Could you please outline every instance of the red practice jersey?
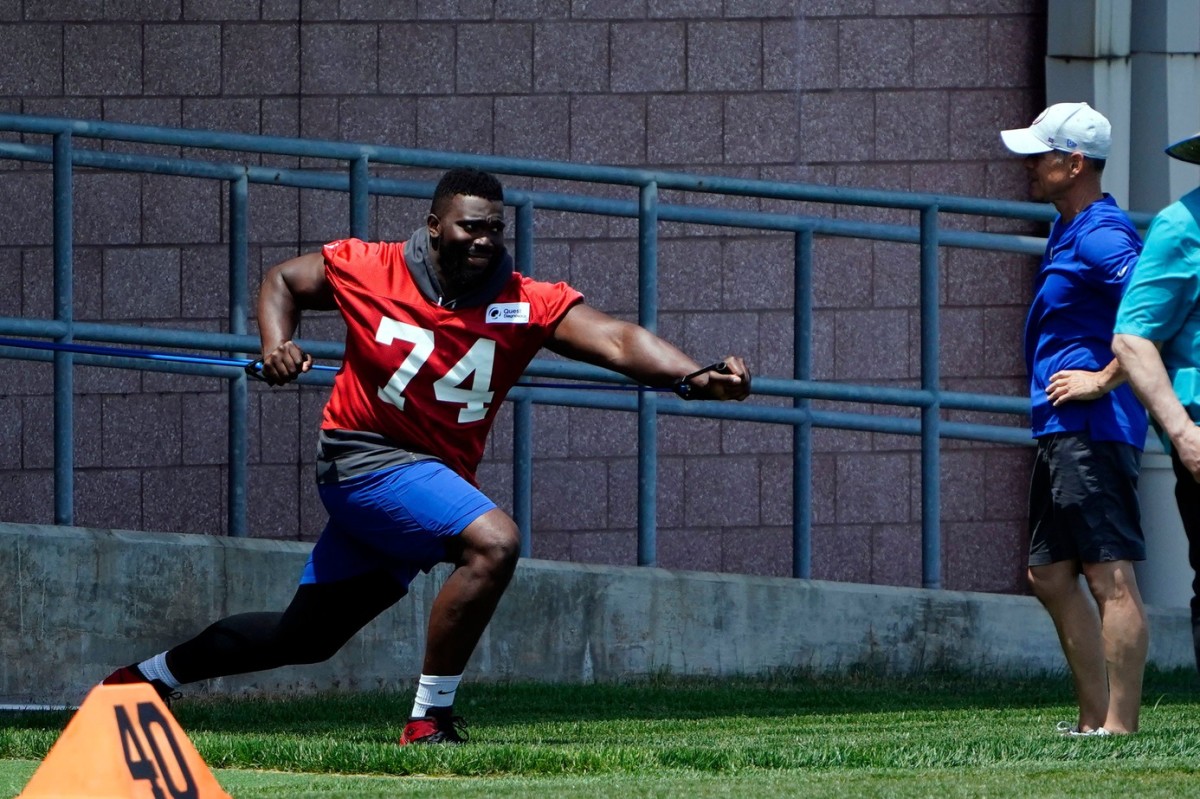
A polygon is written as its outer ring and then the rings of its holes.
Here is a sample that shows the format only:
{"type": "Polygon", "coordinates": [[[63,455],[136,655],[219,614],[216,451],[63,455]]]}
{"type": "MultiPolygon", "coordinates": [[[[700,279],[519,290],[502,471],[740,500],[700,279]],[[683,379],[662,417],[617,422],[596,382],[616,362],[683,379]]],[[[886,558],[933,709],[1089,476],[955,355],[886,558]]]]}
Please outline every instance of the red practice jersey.
{"type": "Polygon", "coordinates": [[[413,280],[403,256],[403,243],[346,239],[327,244],[323,249],[326,273],[347,326],[345,357],[324,412],[321,428],[371,432],[383,435],[398,446],[437,457],[472,483],[492,424],[500,404],[568,309],[583,297],[566,284],[538,282],[515,273],[490,304],[450,310],[427,300],[413,280]]]}

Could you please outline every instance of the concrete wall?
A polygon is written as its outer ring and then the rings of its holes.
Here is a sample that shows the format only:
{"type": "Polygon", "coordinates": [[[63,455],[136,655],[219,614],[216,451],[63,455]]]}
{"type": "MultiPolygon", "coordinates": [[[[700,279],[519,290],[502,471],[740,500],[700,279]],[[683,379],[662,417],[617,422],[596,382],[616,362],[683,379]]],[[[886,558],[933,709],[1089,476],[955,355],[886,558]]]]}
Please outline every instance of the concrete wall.
{"type": "MultiPolygon", "coordinates": [[[[998,130],[1027,123],[1041,107],[1046,0],[277,0],[109,2],[0,2],[0,111],[638,166],[754,178],[1010,198],[1026,196],[1022,167],[999,145],[998,130]]],[[[75,523],[93,527],[220,534],[225,531],[225,388],[218,380],[77,368],[75,523]]],[[[227,326],[227,250],[221,187],[196,179],[88,172],[76,176],[75,319],[218,330],[227,326]]],[[[668,567],[782,576],[791,570],[791,430],[780,426],[670,418],[660,424],[659,563],[668,567]]],[[[665,223],[660,229],[660,332],[704,362],[737,351],[759,375],[790,376],[793,306],[791,237],[665,223]]],[[[921,584],[919,446],[908,437],[821,429],[815,434],[812,575],[821,579],[913,586],[921,584]]],[[[636,563],[636,428],[629,413],[537,408],[533,554],[548,559],[619,565],[636,563]]],[[[817,379],[912,387],[920,376],[916,245],[822,238],[816,242],[813,366],[817,379]]],[[[1024,591],[1026,451],[948,442],[942,459],[943,585],[974,591],[1024,591]]],[[[1021,332],[1033,264],[1025,257],[943,249],[941,374],[946,389],[1022,394],[1021,332]]],[[[250,401],[250,529],[259,537],[312,541],[325,521],[312,484],[311,456],[323,392],[253,388],[250,401]]],[[[0,520],[49,524],[53,519],[50,366],[0,360],[0,483],[0,520]]],[[[546,213],[537,215],[536,274],[571,281],[600,309],[626,318],[637,315],[636,241],[629,221],[546,213]]],[[[0,314],[51,316],[50,174],[39,166],[0,164],[0,314]]],[[[343,195],[256,185],[250,189],[251,294],[263,268],[347,232],[348,208],[343,195]]],[[[485,490],[506,506],[511,495],[511,422],[504,412],[480,474],[485,490]]],[[[735,199],[734,207],[888,222],[914,222],[911,213],[735,199]]],[[[423,219],[423,204],[381,199],[372,205],[371,235],[403,238],[423,219]]],[[[946,218],[942,226],[1028,232],[1030,227],[977,218],[946,218]]],[[[340,321],[317,315],[301,328],[308,338],[340,338],[340,321]]],[[[223,154],[225,158],[295,167],[294,159],[223,154]]]]}
{"type": "MultiPolygon", "coordinates": [[[[861,665],[889,674],[916,674],[924,669],[949,668],[985,674],[1011,674],[1063,669],[1063,659],[1050,620],[1033,598],[706,573],[569,564],[533,560],[523,562],[467,673],[472,680],[611,681],[638,674],[731,675],[782,669],[841,671],[861,665]]],[[[168,648],[224,614],[284,607],[310,547],[304,543],[0,524],[0,571],[9,581],[0,598],[0,703],[73,703],[113,668],[168,648]]],[[[188,689],[201,692],[409,689],[419,668],[427,609],[444,572],[429,577],[416,580],[411,595],[371,624],[328,663],[218,681],[188,689]]],[[[1193,655],[1186,609],[1151,610],[1151,662],[1163,667],[1190,666],[1193,655]]]]}

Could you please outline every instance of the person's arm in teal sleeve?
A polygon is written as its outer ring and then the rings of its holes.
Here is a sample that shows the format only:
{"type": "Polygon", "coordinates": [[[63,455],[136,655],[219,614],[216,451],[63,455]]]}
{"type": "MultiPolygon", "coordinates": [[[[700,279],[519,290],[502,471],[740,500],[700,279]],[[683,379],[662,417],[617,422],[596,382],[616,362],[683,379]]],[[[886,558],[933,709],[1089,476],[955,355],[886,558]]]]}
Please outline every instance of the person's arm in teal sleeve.
{"type": "Polygon", "coordinates": [[[1194,423],[1176,395],[1160,353],[1160,344],[1135,335],[1118,333],[1113,339],[1113,350],[1133,389],[1143,404],[1162,428],[1183,463],[1196,479],[1200,482],[1200,428],[1194,423]]]}

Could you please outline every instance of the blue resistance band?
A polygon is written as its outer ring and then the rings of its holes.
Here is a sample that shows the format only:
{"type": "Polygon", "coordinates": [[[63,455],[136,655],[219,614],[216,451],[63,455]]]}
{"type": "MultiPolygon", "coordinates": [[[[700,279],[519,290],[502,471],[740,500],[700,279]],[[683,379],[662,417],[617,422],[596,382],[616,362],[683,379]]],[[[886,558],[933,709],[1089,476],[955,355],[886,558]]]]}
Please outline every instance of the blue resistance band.
{"type": "MultiPolygon", "coordinates": [[[[262,381],[262,359],[245,360],[180,354],[75,343],[67,343],[0,337],[0,346],[122,357],[171,362],[234,367],[243,369],[249,376],[262,381]]],[[[519,381],[516,386],[526,388],[558,388],[600,390],[673,392],[685,399],[691,399],[691,379],[709,371],[728,374],[729,367],[722,361],[700,369],[679,379],[670,388],[658,388],[636,385],[593,383],[567,383],[519,381]]],[[[315,364],[310,368],[314,371],[337,372],[337,367],[315,364]]]]}

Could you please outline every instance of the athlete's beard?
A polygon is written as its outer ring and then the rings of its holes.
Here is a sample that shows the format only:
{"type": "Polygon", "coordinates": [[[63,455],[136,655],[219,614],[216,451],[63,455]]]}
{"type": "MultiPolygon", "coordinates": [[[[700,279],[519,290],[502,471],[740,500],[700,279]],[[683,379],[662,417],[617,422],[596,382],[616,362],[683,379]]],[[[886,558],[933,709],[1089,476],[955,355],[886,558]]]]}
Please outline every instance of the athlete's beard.
{"type": "Polygon", "coordinates": [[[431,239],[431,248],[438,253],[438,271],[445,290],[452,296],[460,296],[479,286],[490,272],[503,258],[506,249],[501,244],[492,254],[485,267],[477,268],[469,261],[471,242],[460,245],[450,245],[440,239],[431,239]]]}

